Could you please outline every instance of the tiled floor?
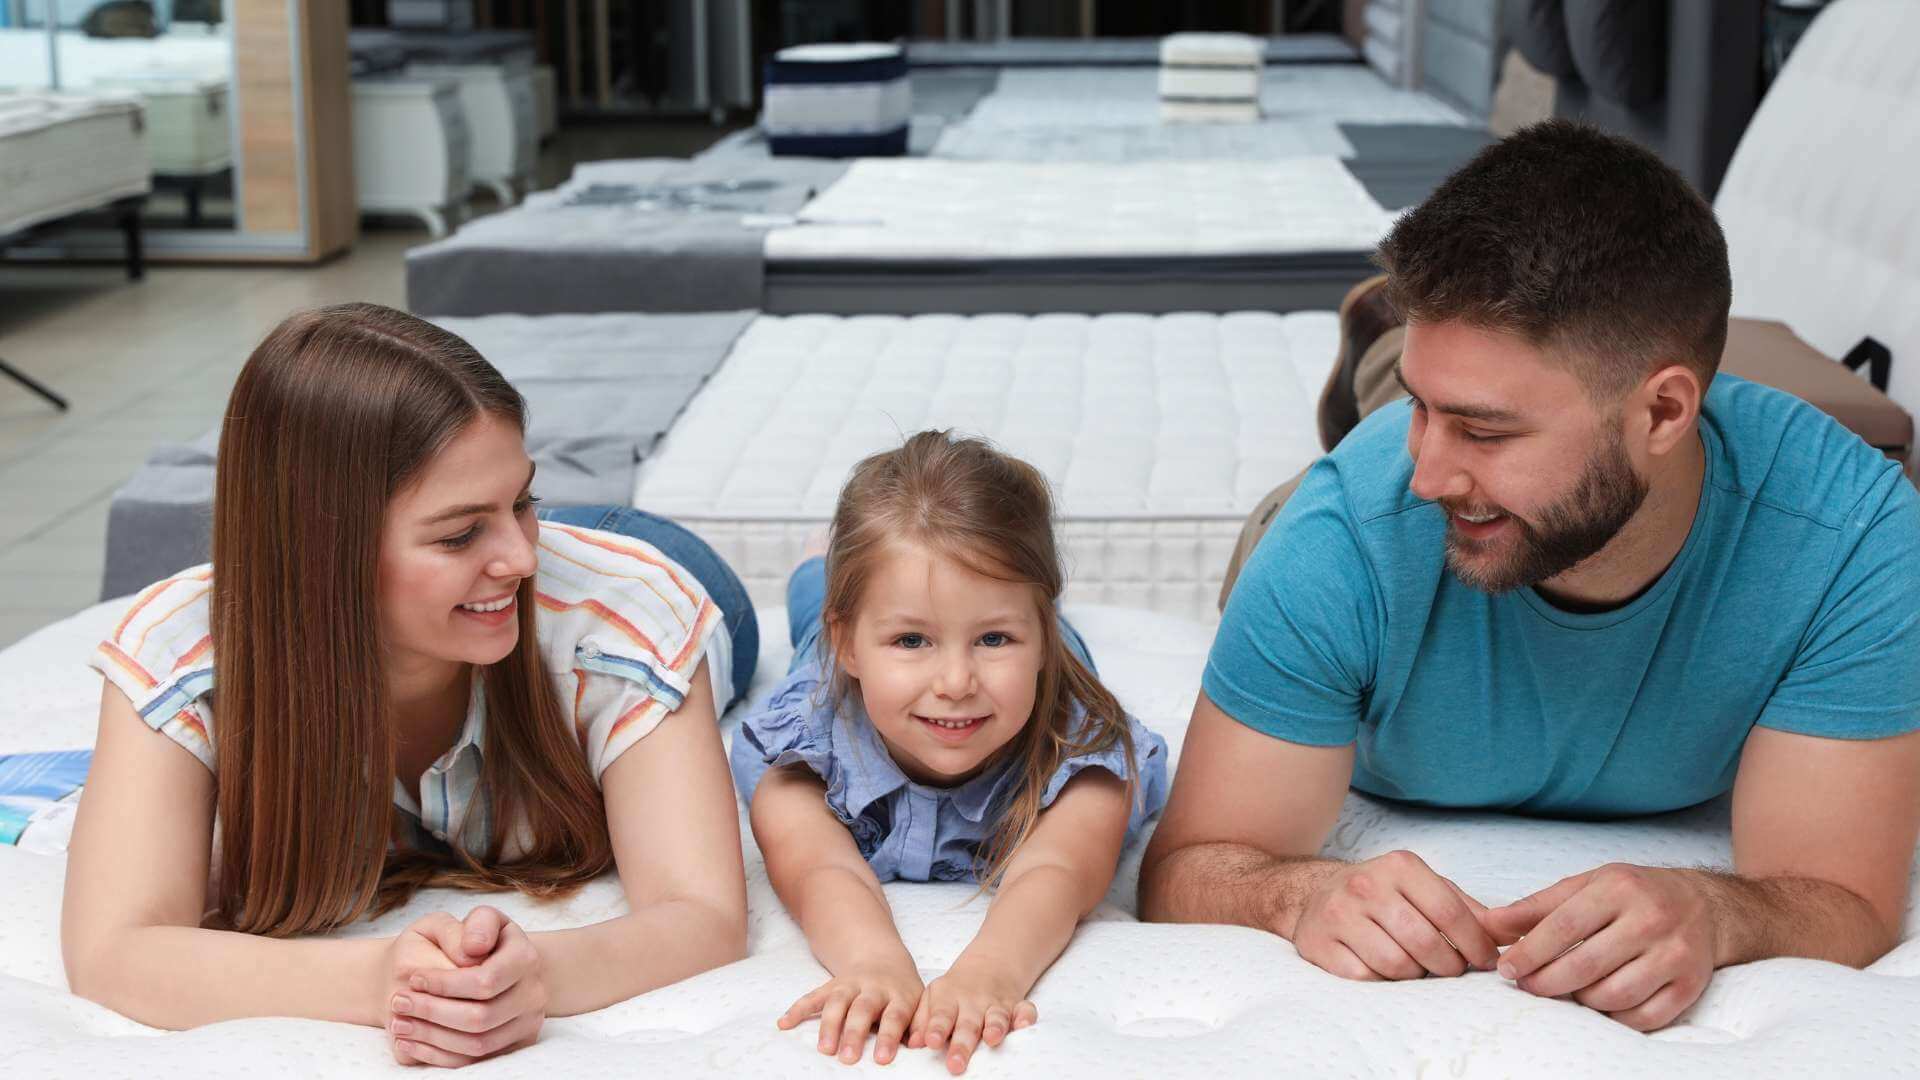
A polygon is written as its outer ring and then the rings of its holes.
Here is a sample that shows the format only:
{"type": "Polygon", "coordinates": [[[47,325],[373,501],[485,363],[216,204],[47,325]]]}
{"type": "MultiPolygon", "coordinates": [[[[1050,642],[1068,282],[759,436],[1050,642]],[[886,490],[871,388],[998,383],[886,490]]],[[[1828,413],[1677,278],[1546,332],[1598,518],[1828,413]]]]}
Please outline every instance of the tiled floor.
{"type": "MultiPolygon", "coordinates": [[[[366,231],[350,254],[314,268],[151,267],[144,282],[128,282],[119,267],[47,267],[0,263],[0,357],[64,394],[74,407],[60,415],[11,381],[0,378],[0,648],[99,599],[108,500],[158,442],[190,440],[214,426],[236,374],[255,343],[285,315],[300,308],[359,299],[404,307],[404,251],[427,238],[423,231],[366,231]]],[[[721,134],[703,125],[596,126],[566,132],[541,156],[540,187],[563,180],[575,162],[605,157],[686,156],[721,134]]]]}

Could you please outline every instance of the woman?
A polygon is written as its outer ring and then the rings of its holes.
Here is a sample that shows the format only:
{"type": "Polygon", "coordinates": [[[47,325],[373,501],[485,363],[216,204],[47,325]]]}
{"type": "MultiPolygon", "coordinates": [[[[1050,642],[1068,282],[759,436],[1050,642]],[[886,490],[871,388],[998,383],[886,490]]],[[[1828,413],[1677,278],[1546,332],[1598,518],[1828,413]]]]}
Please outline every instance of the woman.
{"type": "Polygon", "coordinates": [[[452,335],[390,308],[351,305],[293,315],[260,344],[236,382],[221,435],[211,563],[146,589],[93,660],[107,678],[92,772],[73,835],[63,913],[63,952],[72,989],[147,1024],[178,1029],[248,1015],[300,1016],[384,1026],[399,1062],[459,1066],[532,1042],[546,1017],[594,1010],[743,956],[746,900],[734,797],[714,717],[751,676],[751,612],[736,578],[690,535],[641,514],[594,515],[642,538],[535,519],[523,400],[473,349],[452,335]],[[398,905],[427,885],[559,896],[616,867],[632,913],[578,930],[530,934],[490,907],[423,918],[393,939],[301,939],[398,905]],[[699,556],[677,564],[661,547],[699,556]]]}

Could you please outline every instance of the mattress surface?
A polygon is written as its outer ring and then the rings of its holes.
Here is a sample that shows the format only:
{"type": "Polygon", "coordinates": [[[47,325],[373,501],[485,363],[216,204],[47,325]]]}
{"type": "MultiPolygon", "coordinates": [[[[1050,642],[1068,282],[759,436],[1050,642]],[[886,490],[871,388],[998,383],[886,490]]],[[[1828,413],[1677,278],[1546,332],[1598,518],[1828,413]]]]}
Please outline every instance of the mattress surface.
{"type": "Polygon", "coordinates": [[[1920,67],[1913,63],[1913,43],[1920,38],[1920,5],[1896,0],[1849,0],[1823,13],[1799,43],[1742,137],[1714,203],[1727,238],[1734,286],[1732,314],[1787,322],[1798,335],[1831,357],[1841,357],[1868,335],[1888,346],[1894,355],[1888,395],[1909,411],[1920,415],[1920,201],[1914,177],[1920,176],[1920,67]]]}
{"type": "MultiPolygon", "coordinates": [[[[911,41],[908,46],[908,60],[916,67],[982,66],[991,67],[1071,66],[1121,66],[1150,67],[1159,64],[1164,38],[1056,38],[1018,37],[994,41],[911,41]]],[[[1350,42],[1335,34],[1299,34],[1251,39],[1259,46],[1259,57],[1267,64],[1316,64],[1356,62],[1358,58],[1350,42]]]]}
{"type": "Polygon", "coordinates": [[[757,603],[781,603],[785,579],[809,534],[829,519],[842,484],[856,461],[924,428],[947,428],[984,436],[1043,471],[1054,490],[1072,596],[1212,619],[1222,573],[1245,516],[1266,494],[1319,456],[1313,409],[1338,344],[1334,314],[1243,312],[1223,315],[760,316],[636,475],[634,506],[679,520],[712,543],[747,583],[757,603]]]}
{"type": "MultiPolygon", "coordinates": [[[[1239,927],[1141,925],[1131,917],[1140,846],[1125,853],[1112,891],[1033,990],[1041,1022],[976,1055],[969,1077],[1242,1076],[1281,1072],[1361,1078],[1674,1075],[1751,1080],[1844,1071],[1857,1076],[1910,1075],[1920,1055],[1920,945],[1912,937],[1864,973],[1806,960],[1773,960],[1724,970],[1673,1028],[1645,1037],[1573,1003],[1532,998],[1489,973],[1397,984],[1347,983],[1307,965],[1283,939],[1239,927]]],[[[549,1021],[537,1045],[467,1071],[477,1076],[947,1075],[933,1054],[909,1050],[884,1069],[866,1060],[852,1070],[816,1053],[814,1023],[781,1033],[772,1021],[825,975],[775,896],[742,815],[749,891],[749,958],[592,1014],[549,1021]]],[[[57,938],[64,859],[0,846],[0,879],[8,882],[9,918],[0,922],[0,1036],[12,1075],[254,1078],[289,1072],[399,1076],[374,1028],[259,1018],[163,1035],[66,992],[57,938]]],[[[1724,802],[1658,818],[1588,824],[1413,810],[1350,795],[1326,853],[1356,859],[1409,847],[1485,903],[1501,903],[1607,861],[1720,866],[1730,863],[1724,802]]],[[[124,599],[99,606],[0,652],[0,685],[7,689],[1,752],[90,746],[101,683],[83,659],[124,610],[124,599]]],[[[1179,751],[1211,631],[1198,623],[1122,609],[1081,606],[1067,609],[1120,701],[1179,751]]],[[[942,973],[978,929],[987,905],[969,885],[892,883],[885,890],[903,938],[927,978],[942,973]]],[[[462,914],[482,901],[499,906],[532,931],[599,921],[627,910],[610,876],[555,904],[432,890],[384,919],[347,928],[341,936],[392,934],[430,910],[462,914]]],[[[785,635],[765,633],[755,693],[763,695],[787,664],[785,635]]],[[[758,612],[763,627],[785,624],[778,608],[758,612]]]]}
{"type": "MultiPolygon", "coordinates": [[[[1037,68],[1004,70],[994,91],[982,98],[962,124],[976,128],[1137,127],[1159,123],[1159,73],[1157,69],[1094,68],[1037,68]]],[[[1272,118],[1309,119],[1338,123],[1410,123],[1465,124],[1469,121],[1456,109],[1422,92],[1394,87],[1365,66],[1344,64],[1267,66],[1259,83],[1262,114],[1272,118]]]]}
{"type": "Polygon", "coordinates": [[[768,262],[805,261],[1139,258],[1202,257],[1372,251],[1392,220],[1336,157],[1298,157],[1268,162],[1021,163],[867,159],[856,161],[845,175],[802,208],[800,225],[774,229],[765,240],[768,262]]]}
{"type": "Polygon", "coordinates": [[[150,191],[147,132],[142,105],[135,95],[30,93],[0,93],[0,236],[73,213],[97,207],[120,198],[150,191]]]}

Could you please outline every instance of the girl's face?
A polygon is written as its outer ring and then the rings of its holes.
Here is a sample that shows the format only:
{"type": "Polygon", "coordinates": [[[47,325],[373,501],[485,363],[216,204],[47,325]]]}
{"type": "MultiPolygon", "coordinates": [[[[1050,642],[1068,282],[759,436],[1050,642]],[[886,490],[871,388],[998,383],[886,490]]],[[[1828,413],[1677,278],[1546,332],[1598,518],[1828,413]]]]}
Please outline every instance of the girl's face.
{"type": "Polygon", "coordinates": [[[510,422],[483,412],[428,462],[415,481],[397,494],[387,508],[380,544],[378,583],[378,613],[390,656],[402,667],[437,661],[484,665],[504,659],[518,643],[518,586],[536,571],[535,541],[537,532],[530,491],[534,467],[525,453],[522,432],[510,422]]]}
{"type": "Polygon", "coordinates": [[[1032,587],[987,577],[917,544],[901,542],[883,552],[859,602],[853,623],[836,643],[839,663],[858,684],[868,715],[896,763],[912,780],[947,787],[976,776],[1031,720],[1043,655],[1042,625],[1032,587]]]}

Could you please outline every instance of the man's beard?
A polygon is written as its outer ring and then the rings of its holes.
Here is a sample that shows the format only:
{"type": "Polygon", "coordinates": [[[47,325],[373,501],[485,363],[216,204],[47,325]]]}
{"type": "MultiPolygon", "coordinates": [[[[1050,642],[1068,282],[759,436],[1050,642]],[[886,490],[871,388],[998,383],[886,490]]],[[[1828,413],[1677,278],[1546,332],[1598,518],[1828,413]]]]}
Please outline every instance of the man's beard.
{"type": "Polygon", "coordinates": [[[1447,562],[1453,573],[1469,586],[1497,595],[1522,587],[1533,587],[1573,568],[1605,547],[1638,511],[1649,491],[1649,483],[1635,471],[1616,428],[1610,439],[1590,456],[1572,490],[1539,513],[1537,527],[1515,515],[1507,515],[1520,534],[1512,554],[1493,565],[1468,561],[1470,556],[1484,555],[1493,545],[1460,536],[1451,517],[1455,509],[1485,509],[1445,506],[1449,513],[1446,542],[1447,562]]]}

